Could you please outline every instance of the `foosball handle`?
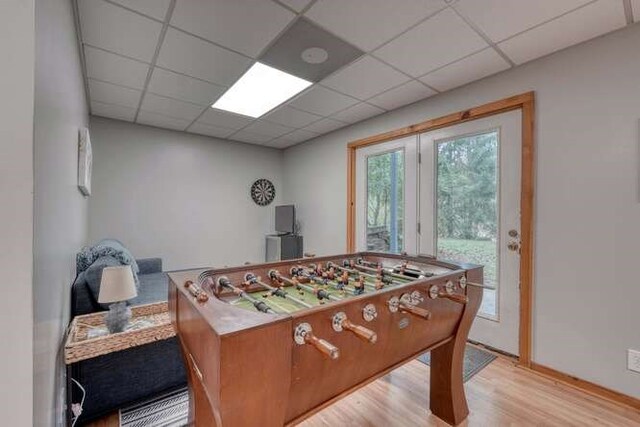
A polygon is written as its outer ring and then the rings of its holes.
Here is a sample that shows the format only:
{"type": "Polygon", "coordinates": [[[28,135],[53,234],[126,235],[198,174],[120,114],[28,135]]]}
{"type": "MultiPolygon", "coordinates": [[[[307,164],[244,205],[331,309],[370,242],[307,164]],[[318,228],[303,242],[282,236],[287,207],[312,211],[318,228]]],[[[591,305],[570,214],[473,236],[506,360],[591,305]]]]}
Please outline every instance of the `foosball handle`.
{"type": "Polygon", "coordinates": [[[344,328],[349,330],[359,337],[368,342],[372,344],[377,343],[377,333],[361,325],[357,325],[353,323],[347,319],[343,321],[342,325],[344,328]]]}
{"type": "Polygon", "coordinates": [[[308,332],[305,336],[305,342],[314,346],[321,352],[331,359],[336,360],[339,356],[339,349],[327,341],[319,338],[315,336],[312,332],[308,332]]]}
{"type": "Polygon", "coordinates": [[[399,309],[402,311],[407,312],[411,314],[421,318],[425,320],[430,320],[431,316],[431,312],[430,311],[420,307],[402,302],[399,302],[399,309]]]}
{"type": "Polygon", "coordinates": [[[184,286],[187,290],[197,301],[202,303],[207,302],[209,298],[207,294],[202,289],[202,288],[190,280],[185,282],[184,286]]]}
{"type": "Polygon", "coordinates": [[[453,293],[450,294],[446,292],[439,292],[438,297],[441,298],[445,298],[457,303],[462,304],[467,304],[469,301],[468,297],[465,295],[453,293]]]}

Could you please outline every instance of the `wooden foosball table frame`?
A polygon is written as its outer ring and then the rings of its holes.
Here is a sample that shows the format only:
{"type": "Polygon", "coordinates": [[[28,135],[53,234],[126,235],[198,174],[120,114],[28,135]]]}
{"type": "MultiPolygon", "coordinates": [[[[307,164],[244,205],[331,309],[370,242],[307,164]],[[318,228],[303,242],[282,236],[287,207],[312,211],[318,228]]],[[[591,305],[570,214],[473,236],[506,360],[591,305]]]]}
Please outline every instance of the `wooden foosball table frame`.
{"type": "MultiPolygon", "coordinates": [[[[365,252],[221,269],[184,271],[170,274],[169,307],[187,366],[190,394],[190,421],[198,427],[203,426],[293,426],[325,407],[427,351],[431,351],[430,408],[433,414],[452,425],[460,424],[469,413],[463,386],[463,357],[468,334],[482,299],[482,266],[444,262],[429,257],[418,257],[365,252]],[[311,269],[316,265],[334,266],[346,275],[350,271],[357,277],[378,278],[374,289],[373,280],[362,293],[354,292],[347,297],[328,297],[339,292],[326,284],[322,285],[311,269]],[[288,293],[290,298],[300,286],[326,297],[325,302],[288,313],[272,310],[259,295],[270,288],[270,295],[288,293]],[[419,266],[420,275],[411,276],[397,265],[419,266]],[[234,298],[255,307],[253,311],[230,304],[234,298]],[[380,265],[377,276],[372,265],[380,265]],[[400,280],[406,273],[408,280],[400,280]]],[[[358,279],[352,276],[347,282],[349,289],[357,291],[358,279]]]]}

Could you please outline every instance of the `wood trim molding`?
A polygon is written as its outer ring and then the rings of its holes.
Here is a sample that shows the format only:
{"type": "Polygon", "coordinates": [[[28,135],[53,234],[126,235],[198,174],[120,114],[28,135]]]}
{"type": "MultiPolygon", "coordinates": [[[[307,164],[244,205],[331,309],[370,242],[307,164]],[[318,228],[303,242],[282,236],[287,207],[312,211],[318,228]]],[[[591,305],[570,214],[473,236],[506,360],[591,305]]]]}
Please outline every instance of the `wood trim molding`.
{"type": "Polygon", "coordinates": [[[520,293],[519,364],[526,367],[531,367],[532,339],[533,278],[534,228],[535,138],[534,126],[535,106],[535,92],[527,92],[499,100],[405,127],[351,142],[347,146],[347,252],[355,252],[355,223],[356,149],[377,144],[407,136],[426,132],[518,109],[522,110],[522,159],[521,182],[521,226],[520,293]]]}
{"type": "Polygon", "coordinates": [[[624,394],[579,378],[533,362],[530,365],[527,369],[552,380],[561,382],[567,385],[603,399],[640,411],[640,399],[624,394]]]}

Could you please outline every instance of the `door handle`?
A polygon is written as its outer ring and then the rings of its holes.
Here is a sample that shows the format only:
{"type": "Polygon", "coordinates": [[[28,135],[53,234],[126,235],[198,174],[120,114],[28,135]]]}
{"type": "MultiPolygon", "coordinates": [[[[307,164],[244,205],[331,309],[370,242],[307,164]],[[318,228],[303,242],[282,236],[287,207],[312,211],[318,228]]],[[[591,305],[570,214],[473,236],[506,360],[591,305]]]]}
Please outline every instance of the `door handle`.
{"type": "Polygon", "coordinates": [[[514,241],[510,242],[509,242],[507,246],[508,249],[515,252],[519,252],[520,246],[520,245],[518,242],[514,241]]]}

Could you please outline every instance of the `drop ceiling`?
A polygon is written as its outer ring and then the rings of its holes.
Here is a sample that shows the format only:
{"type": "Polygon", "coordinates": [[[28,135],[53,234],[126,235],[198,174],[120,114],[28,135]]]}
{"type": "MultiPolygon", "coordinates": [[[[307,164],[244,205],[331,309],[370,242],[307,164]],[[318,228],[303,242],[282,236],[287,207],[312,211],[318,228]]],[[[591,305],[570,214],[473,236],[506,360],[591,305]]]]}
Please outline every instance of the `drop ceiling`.
{"type": "Polygon", "coordinates": [[[79,24],[78,31],[90,108],[93,115],[265,146],[284,148],[516,66],[526,62],[640,21],[640,0],[247,0],[75,0],[79,24]],[[259,59],[288,62],[300,54],[278,51],[279,46],[297,46],[300,28],[315,27],[313,40],[323,40],[349,54],[336,70],[328,74],[318,69],[318,78],[311,87],[259,119],[214,110],[210,106],[259,59]]]}

